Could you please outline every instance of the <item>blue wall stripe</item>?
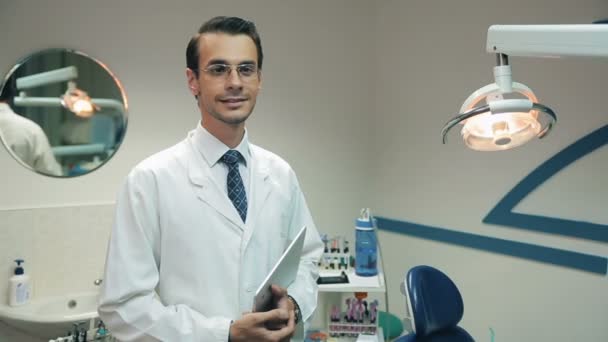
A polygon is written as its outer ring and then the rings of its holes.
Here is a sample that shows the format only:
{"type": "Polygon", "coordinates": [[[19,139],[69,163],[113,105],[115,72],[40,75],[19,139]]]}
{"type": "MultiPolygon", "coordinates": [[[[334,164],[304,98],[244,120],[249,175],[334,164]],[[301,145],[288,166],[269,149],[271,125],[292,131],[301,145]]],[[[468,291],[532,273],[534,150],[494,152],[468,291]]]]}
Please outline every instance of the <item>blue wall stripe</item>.
{"type": "Polygon", "coordinates": [[[530,260],[538,261],[604,275],[608,273],[608,258],[564,250],[520,242],[484,236],[418,224],[405,221],[400,221],[383,217],[376,217],[378,229],[462,246],[492,252],[513,256],[530,260]]]}
{"type": "Polygon", "coordinates": [[[586,239],[602,242],[608,242],[608,226],[586,222],[532,215],[519,214],[512,211],[516,205],[547,180],[569,165],[586,155],[607,144],[608,144],[608,124],[579,139],[540,165],[508,192],[488,214],[483,220],[484,223],[502,225],[506,226],[586,239]]]}
{"type": "Polygon", "coordinates": [[[495,224],[499,224],[508,228],[515,228],[531,230],[560,235],[577,237],[602,242],[608,242],[608,227],[605,225],[581,221],[577,221],[533,215],[510,212],[494,212],[483,219],[483,223],[495,224]]]}

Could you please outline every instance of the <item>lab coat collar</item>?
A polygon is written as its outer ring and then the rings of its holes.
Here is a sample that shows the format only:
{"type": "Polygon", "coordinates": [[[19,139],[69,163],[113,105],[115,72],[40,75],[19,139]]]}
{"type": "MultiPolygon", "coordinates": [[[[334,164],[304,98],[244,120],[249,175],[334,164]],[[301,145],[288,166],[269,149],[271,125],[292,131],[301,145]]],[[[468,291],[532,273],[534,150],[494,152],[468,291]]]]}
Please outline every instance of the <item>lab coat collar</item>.
{"type": "MultiPolygon", "coordinates": [[[[196,129],[190,132],[187,139],[191,147],[194,157],[188,160],[188,175],[191,182],[194,186],[198,198],[215,209],[242,230],[246,232],[244,239],[246,245],[251,235],[251,229],[245,229],[248,227],[253,227],[256,219],[257,215],[263,207],[272,189],[268,165],[261,158],[255,159],[253,148],[246,139],[247,133],[239,147],[246,141],[246,151],[244,155],[247,165],[251,168],[250,187],[250,192],[248,204],[248,213],[247,224],[244,223],[228,197],[213,179],[210,172],[210,168],[216,161],[212,163],[212,157],[210,153],[208,159],[205,154],[208,145],[204,145],[204,140],[208,143],[215,144],[210,140],[207,142],[203,131],[205,131],[199,123],[196,129]],[[203,163],[207,163],[208,167],[201,167],[203,163]]],[[[222,146],[228,148],[216,139],[222,146]]],[[[213,152],[214,155],[219,152],[213,152]]]]}

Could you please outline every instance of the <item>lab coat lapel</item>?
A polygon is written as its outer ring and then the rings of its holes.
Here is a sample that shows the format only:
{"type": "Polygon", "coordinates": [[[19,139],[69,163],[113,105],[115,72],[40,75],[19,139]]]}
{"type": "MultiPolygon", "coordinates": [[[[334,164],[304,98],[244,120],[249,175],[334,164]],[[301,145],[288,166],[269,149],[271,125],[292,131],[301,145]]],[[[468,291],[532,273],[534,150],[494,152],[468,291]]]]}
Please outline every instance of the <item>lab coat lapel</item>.
{"type": "Polygon", "coordinates": [[[243,222],[236,209],[228,197],[221,189],[211,176],[209,168],[207,168],[204,160],[196,161],[199,157],[194,150],[194,160],[190,160],[188,167],[188,175],[191,183],[198,198],[217,211],[227,219],[236,225],[241,231],[245,231],[245,225],[243,222]]]}
{"type": "Polygon", "coordinates": [[[248,207],[248,214],[246,228],[244,235],[244,247],[242,250],[244,253],[256,226],[259,226],[258,222],[258,218],[264,207],[272,190],[272,181],[267,165],[260,165],[254,161],[256,159],[252,157],[252,169],[250,187],[250,192],[248,207]]]}

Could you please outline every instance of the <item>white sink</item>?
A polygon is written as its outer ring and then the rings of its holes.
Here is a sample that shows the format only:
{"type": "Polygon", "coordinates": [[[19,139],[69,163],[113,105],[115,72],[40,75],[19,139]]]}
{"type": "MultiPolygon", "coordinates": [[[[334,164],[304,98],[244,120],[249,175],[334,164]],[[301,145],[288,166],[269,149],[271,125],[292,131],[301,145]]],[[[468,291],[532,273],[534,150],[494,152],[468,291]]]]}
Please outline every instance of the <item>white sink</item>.
{"type": "Polygon", "coordinates": [[[87,321],[83,326],[88,329],[91,322],[98,317],[97,308],[97,300],[98,292],[88,292],[63,296],[40,298],[36,298],[27,304],[17,307],[11,307],[4,304],[0,304],[0,320],[31,335],[46,338],[55,338],[61,336],[65,336],[75,322],[87,321]]]}

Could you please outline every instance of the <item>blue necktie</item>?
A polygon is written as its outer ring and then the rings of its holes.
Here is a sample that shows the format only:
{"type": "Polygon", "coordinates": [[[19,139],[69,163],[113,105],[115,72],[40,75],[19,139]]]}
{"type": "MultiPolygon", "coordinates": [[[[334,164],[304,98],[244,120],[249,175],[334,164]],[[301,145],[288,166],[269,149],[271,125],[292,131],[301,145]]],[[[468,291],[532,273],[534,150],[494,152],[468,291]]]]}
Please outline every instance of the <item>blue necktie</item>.
{"type": "Polygon", "coordinates": [[[239,170],[239,162],[242,158],[241,154],[235,150],[229,150],[222,156],[221,160],[228,166],[229,170],[227,178],[227,184],[228,196],[232,202],[243,221],[245,223],[247,212],[247,199],[242,179],[239,170]]]}

